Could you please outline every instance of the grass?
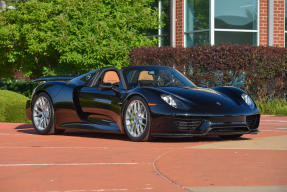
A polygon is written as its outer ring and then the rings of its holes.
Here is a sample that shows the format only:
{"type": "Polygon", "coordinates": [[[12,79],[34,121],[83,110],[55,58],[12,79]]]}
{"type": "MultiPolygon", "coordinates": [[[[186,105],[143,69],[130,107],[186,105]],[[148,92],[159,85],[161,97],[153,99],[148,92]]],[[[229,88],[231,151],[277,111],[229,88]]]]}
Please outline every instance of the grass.
{"type": "Polygon", "coordinates": [[[287,115],[287,99],[271,99],[273,100],[263,101],[255,101],[255,102],[259,108],[261,114],[278,115],[287,115]]]}
{"type": "Polygon", "coordinates": [[[27,123],[32,123],[26,117],[26,101],[29,99],[23,95],[17,93],[12,91],[6,90],[0,90],[0,122],[8,122],[27,123]]]}

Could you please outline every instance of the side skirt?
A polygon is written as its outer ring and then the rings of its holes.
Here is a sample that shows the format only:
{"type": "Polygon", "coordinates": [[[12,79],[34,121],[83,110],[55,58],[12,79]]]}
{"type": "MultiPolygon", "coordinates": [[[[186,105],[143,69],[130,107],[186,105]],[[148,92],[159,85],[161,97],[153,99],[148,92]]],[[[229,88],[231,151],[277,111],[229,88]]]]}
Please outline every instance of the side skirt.
{"type": "Polygon", "coordinates": [[[105,124],[101,123],[102,124],[97,123],[83,122],[76,122],[61,124],[59,128],[70,129],[76,129],[88,131],[105,132],[117,133],[121,133],[120,129],[116,123],[109,121],[102,120],[106,123],[105,124]]]}

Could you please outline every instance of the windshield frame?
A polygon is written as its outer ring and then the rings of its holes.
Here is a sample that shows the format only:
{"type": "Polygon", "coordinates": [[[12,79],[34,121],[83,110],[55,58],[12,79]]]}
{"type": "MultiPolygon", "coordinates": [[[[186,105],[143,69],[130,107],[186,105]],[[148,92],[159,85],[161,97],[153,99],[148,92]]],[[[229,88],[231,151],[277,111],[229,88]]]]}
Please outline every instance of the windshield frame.
{"type": "Polygon", "coordinates": [[[132,66],[124,68],[121,71],[123,75],[125,83],[126,83],[127,87],[128,90],[140,87],[151,87],[155,88],[166,87],[174,87],[178,88],[191,87],[196,87],[196,85],[190,80],[180,72],[176,69],[170,67],[164,66],[157,66],[147,65],[143,65],[141,66],[132,66]],[[140,86],[136,87],[132,86],[127,78],[127,73],[130,71],[134,71],[132,70],[143,71],[150,71],[163,70],[167,70],[171,72],[179,81],[185,85],[181,87],[177,86],[140,86]]]}

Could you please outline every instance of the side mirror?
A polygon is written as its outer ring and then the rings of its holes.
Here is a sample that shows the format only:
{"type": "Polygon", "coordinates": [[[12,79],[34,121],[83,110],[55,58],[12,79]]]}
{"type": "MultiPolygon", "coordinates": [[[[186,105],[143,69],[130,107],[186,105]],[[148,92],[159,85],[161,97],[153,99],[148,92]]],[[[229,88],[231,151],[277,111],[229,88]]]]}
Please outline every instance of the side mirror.
{"type": "Polygon", "coordinates": [[[112,90],[113,89],[113,85],[110,83],[100,83],[99,88],[105,90],[112,90]]]}

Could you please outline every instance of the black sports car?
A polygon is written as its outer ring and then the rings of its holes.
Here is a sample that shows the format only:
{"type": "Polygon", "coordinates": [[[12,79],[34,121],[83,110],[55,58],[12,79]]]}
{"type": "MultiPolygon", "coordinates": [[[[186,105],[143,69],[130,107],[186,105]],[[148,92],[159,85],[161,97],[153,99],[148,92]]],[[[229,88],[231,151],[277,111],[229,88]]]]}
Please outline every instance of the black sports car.
{"type": "Polygon", "coordinates": [[[75,129],[126,134],[133,141],[146,141],[153,137],[187,137],[192,136],[215,135],[225,138],[236,138],[244,134],[257,133],[260,119],[260,112],[252,100],[243,90],[233,87],[218,87],[211,89],[197,87],[181,73],[172,68],[161,66],[132,66],[119,70],[115,68],[102,68],[74,78],[70,77],[43,77],[35,81],[47,81],[34,88],[32,100],[27,102],[27,115],[32,121],[37,132],[41,134],[51,134],[60,133],[67,129],[75,129]]]}

